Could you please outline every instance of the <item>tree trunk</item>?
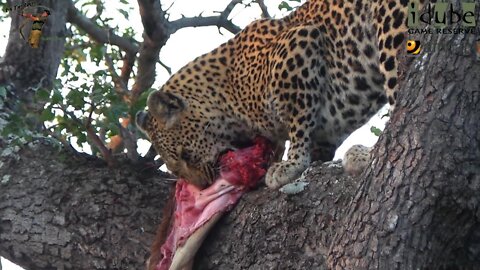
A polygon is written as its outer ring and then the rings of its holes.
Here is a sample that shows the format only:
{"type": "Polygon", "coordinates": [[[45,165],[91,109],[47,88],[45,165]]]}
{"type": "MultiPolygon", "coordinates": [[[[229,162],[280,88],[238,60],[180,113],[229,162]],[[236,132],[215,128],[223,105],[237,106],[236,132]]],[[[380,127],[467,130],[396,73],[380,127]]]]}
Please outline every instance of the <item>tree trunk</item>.
{"type": "MultiPolygon", "coordinates": [[[[446,48],[434,53],[424,52],[424,56],[415,60],[404,84],[402,95],[385,133],[378,141],[372,164],[365,174],[358,194],[351,205],[350,212],[343,223],[343,230],[335,238],[328,262],[333,269],[438,269],[442,266],[462,266],[468,268],[480,268],[478,253],[480,226],[479,221],[480,183],[480,63],[475,59],[474,46],[474,35],[441,35],[438,42],[446,48]],[[465,249],[475,241],[476,249],[465,249]]],[[[435,42],[430,35],[421,40],[425,51],[431,51],[435,42]]]]}

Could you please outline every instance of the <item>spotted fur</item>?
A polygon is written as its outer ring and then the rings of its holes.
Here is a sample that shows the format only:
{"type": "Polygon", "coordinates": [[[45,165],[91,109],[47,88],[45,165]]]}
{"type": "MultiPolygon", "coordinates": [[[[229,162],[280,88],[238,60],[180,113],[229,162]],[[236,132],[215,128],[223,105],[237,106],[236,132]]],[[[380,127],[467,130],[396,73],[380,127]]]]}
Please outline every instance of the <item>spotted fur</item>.
{"type": "Polygon", "coordinates": [[[277,188],[295,179],[315,160],[331,160],[337,147],[350,133],[364,123],[388,101],[393,105],[396,97],[397,81],[397,52],[405,43],[407,0],[376,1],[372,0],[311,0],[283,19],[264,19],[253,22],[231,40],[210,52],[193,60],[171,77],[160,90],[152,93],[148,100],[149,113],[140,113],[137,117],[137,124],[148,136],[170,170],[177,175],[188,179],[198,186],[207,186],[217,174],[216,162],[219,155],[227,149],[235,149],[249,143],[256,135],[261,135],[271,140],[280,149],[287,139],[291,142],[287,160],[275,163],[269,168],[266,178],[267,186],[277,188]]]}

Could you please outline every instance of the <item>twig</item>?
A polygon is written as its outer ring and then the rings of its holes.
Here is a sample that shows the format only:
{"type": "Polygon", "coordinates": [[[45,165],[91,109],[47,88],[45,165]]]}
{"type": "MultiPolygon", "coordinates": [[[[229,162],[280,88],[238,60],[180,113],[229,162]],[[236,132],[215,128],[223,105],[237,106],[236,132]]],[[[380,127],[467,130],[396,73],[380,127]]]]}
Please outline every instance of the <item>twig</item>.
{"type": "Polygon", "coordinates": [[[130,40],[114,34],[112,29],[103,29],[99,27],[88,18],[83,15],[74,5],[73,1],[69,1],[69,4],[67,18],[68,22],[69,22],[80,28],[89,34],[91,38],[100,43],[116,45],[123,50],[131,54],[135,55],[139,50],[138,45],[137,47],[138,42],[130,40]]]}
{"type": "Polygon", "coordinates": [[[171,68],[164,63],[160,60],[159,59],[159,64],[167,71],[169,75],[172,75],[172,71],[171,68]]]}
{"type": "Polygon", "coordinates": [[[121,69],[120,78],[123,83],[127,86],[132,72],[135,61],[135,56],[134,54],[126,53],[122,60],[123,60],[123,65],[121,69]]]}
{"type": "Polygon", "coordinates": [[[85,123],[85,127],[87,132],[87,136],[98,149],[106,162],[109,166],[113,166],[114,164],[114,159],[113,159],[110,151],[100,139],[93,128],[92,128],[91,124],[93,112],[95,107],[92,105],[90,109],[89,115],[86,122],[85,123]]]}
{"type": "Polygon", "coordinates": [[[104,54],[105,61],[110,72],[113,80],[116,92],[125,100],[130,94],[126,84],[124,82],[121,78],[117,73],[112,59],[111,58],[107,53],[104,54]]]}
{"type": "Polygon", "coordinates": [[[93,145],[97,147],[101,154],[103,158],[109,166],[113,166],[115,162],[109,150],[102,141],[95,131],[91,126],[92,117],[95,107],[91,105],[88,118],[86,122],[84,123],[79,119],[71,112],[67,110],[63,104],[59,104],[59,107],[55,106],[53,107],[62,110],[63,113],[67,115],[80,126],[85,126],[88,138],[92,141],[93,145]]]}
{"type": "Polygon", "coordinates": [[[241,3],[241,0],[232,0],[227,6],[218,16],[211,16],[205,17],[201,16],[191,17],[184,17],[174,21],[170,22],[170,28],[173,33],[183,28],[190,27],[213,26],[222,27],[234,34],[238,33],[242,29],[234,24],[228,18],[232,11],[236,5],[241,3]]]}
{"type": "Polygon", "coordinates": [[[58,134],[49,129],[53,127],[48,128],[43,124],[42,123],[43,128],[47,133],[49,135],[54,138],[62,144],[66,150],[71,152],[73,153],[77,153],[77,152],[71,144],[64,138],[58,134]]]}
{"type": "Polygon", "coordinates": [[[259,6],[262,12],[262,18],[271,18],[271,16],[268,11],[268,9],[264,2],[264,0],[255,0],[255,1],[259,6]]]}
{"type": "Polygon", "coordinates": [[[120,124],[118,124],[118,126],[120,133],[124,146],[127,150],[127,157],[134,163],[138,162],[139,156],[137,149],[136,138],[133,133],[128,130],[128,128],[124,127],[120,124]]]}

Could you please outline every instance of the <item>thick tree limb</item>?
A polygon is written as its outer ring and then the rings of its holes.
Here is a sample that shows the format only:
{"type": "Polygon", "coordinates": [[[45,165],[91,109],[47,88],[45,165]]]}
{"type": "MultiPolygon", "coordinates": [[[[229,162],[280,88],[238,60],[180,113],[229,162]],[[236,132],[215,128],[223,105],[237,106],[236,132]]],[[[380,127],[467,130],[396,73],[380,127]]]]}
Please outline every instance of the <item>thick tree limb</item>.
{"type": "Polygon", "coordinates": [[[155,70],[159,55],[160,49],[164,46],[170,35],[182,28],[186,27],[205,26],[209,25],[223,27],[235,34],[241,29],[235,25],[227,18],[235,6],[242,2],[239,0],[232,0],[227,7],[218,16],[206,17],[183,18],[172,22],[167,21],[165,10],[163,11],[159,0],[138,0],[139,8],[144,28],[144,40],[140,49],[140,54],[138,60],[138,72],[136,80],[132,88],[132,101],[134,102],[142,92],[151,87],[155,79],[155,70]]]}
{"type": "Polygon", "coordinates": [[[132,87],[132,93],[131,100],[134,104],[136,100],[142,92],[150,88],[154,82],[156,75],[156,63],[158,62],[160,49],[164,46],[170,35],[168,28],[168,22],[163,11],[159,0],[138,0],[139,9],[143,26],[144,26],[143,41],[141,45],[137,64],[138,70],[134,85],[132,87]]]}
{"type": "Polygon", "coordinates": [[[0,139],[0,147],[2,155],[0,159],[0,233],[0,255],[27,269],[143,269],[149,246],[153,238],[165,198],[171,184],[161,180],[155,170],[142,170],[141,166],[132,167],[126,163],[117,169],[108,168],[103,161],[86,155],[74,154],[62,150],[58,151],[54,145],[37,142],[24,147],[17,152],[0,139]]]}
{"type": "MultiPolygon", "coordinates": [[[[126,164],[119,169],[109,169],[103,161],[83,155],[78,155],[56,150],[50,145],[42,143],[33,143],[17,152],[3,153],[0,158],[0,188],[0,254],[28,269],[142,269],[148,252],[170,184],[162,181],[150,171],[143,171],[126,164]]],[[[356,189],[356,183],[344,175],[340,167],[329,167],[325,165],[310,172],[306,177],[310,184],[305,192],[294,196],[285,195],[264,187],[247,194],[234,209],[213,230],[197,258],[199,269],[230,269],[234,266],[250,266],[249,269],[263,269],[276,265],[282,269],[324,269],[324,256],[340,220],[348,210],[347,206],[356,189]],[[281,247],[289,244],[289,248],[281,247]]],[[[0,149],[7,149],[1,140],[0,149]]]]}
{"type": "Polygon", "coordinates": [[[115,34],[112,29],[105,29],[101,28],[96,25],[89,19],[82,14],[74,5],[72,1],[68,1],[69,4],[68,9],[68,15],[67,20],[71,23],[75,25],[85,31],[91,38],[100,43],[116,45],[117,46],[128,53],[134,55],[138,52],[139,48],[136,44],[137,42],[121,37],[115,34]]]}

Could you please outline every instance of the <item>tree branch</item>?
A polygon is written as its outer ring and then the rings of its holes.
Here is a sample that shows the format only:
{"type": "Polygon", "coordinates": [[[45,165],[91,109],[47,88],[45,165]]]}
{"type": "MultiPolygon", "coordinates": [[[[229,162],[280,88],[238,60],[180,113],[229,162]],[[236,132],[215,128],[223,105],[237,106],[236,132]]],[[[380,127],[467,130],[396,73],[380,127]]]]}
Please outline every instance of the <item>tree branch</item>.
{"type": "MultiPolygon", "coordinates": [[[[153,238],[171,182],[162,180],[156,168],[147,168],[137,165],[132,166],[126,161],[118,168],[107,167],[101,159],[84,154],[75,154],[54,148],[49,143],[36,141],[24,147],[17,153],[0,157],[0,189],[0,255],[18,264],[26,269],[45,270],[52,269],[145,269],[145,259],[148,255],[148,248],[153,238]]],[[[4,146],[0,137],[0,147],[4,146]]]]}
{"type": "Polygon", "coordinates": [[[139,48],[136,44],[138,42],[130,40],[114,34],[112,29],[103,29],[99,27],[86,17],[74,6],[73,2],[70,1],[67,16],[67,21],[75,25],[86,32],[93,39],[97,42],[115,45],[130,54],[134,55],[138,52],[139,48]]]}
{"type": "Polygon", "coordinates": [[[165,11],[163,11],[159,0],[138,0],[139,8],[144,28],[143,36],[144,40],[141,46],[138,61],[138,72],[135,83],[132,88],[131,102],[134,103],[141,93],[151,87],[155,79],[155,71],[156,65],[159,61],[159,54],[160,50],[165,44],[171,34],[184,27],[209,26],[215,26],[222,27],[233,33],[238,33],[241,29],[228,20],[228,17],[235,6],[241,2],[241,0],[233,0],[227,6],[218,16],[204,17],[184,18],[171,22],[167,20],[165,11]]]}
{"type": "Polygon", "coordinates": [[[112,157],[110,150],[106,147],[104,143],[99,137],[96,132],[92,127],[91,125],[93,112],[94,112],[94,106],[92,103],[90,110],[89,115],[85,123],[85,127],[87,134],[87,136],[98,149],[101,153],[104,160],[112,167],[115,161],[112,157]]]}
{"type": "Polygon", "coordinates": [[[133,104],[140,95],[144,91],[151,87],[154,82],[156,75],[156,64],[159,60],[159,54],[160,50],[165,44],[171,33],[168,28],[168,22],[165,17],[165,12],[163,11],[159,0],[138,0],[139,9],[144,29],[143,38],[144,38],[139,51],[138,64],[137,62],[138,71],[134,85],[132,87],[131,103],[133,104]]]}
{"type": "Polygon", "coordinates": [[[221,16],[214,16],[204,17],[198,16],[200,17],[187,17],[176,20],[170,23],[174,33],[175,32],[182,28],[191,27],[213,26],[222,27],[234,34],[238,33],[241,29],[241,28],[232,23],[230,20],[222,18],[221,16]]]}
{"type": "Polygon", "coordinates": [[[118,126],[120,133],[124,146],[127,151],[127,156],[133,164],[137,163],[139,158],[139,155],[137,151],[137,138],[134,133],[133,133],[126,127],[120,124],[118,124],[118,126]]]}
{"type": "Polygon", "coordinates": [[[234,34],[238,33],[242,29],[236,25],[232,23],[233,22],[227,18],[236,5],[241,3],[241,0],[232,0],[227,6],[218,16],[212,16],[204,17],[200,16],[194,17],[186,17],[170,22],[170,28],[173,33],[183,28],[190,27],[213,26],[222,27],[234,34]]]}
{"type": "Polygon", "coordinates": [[[121,98],[124,98],[125,96],[129,96],[129,91],[123,79],[119,76],[115,70],[115,67],[113,61],[110,56],[106,52],[104,55],[105,61],[110,72],[113,80],[116,92],[118,93],[121,98]]]}
{"type": "Polygon", "coordinates": [[[58,134],[50,129],[53,127],[47,128],[44,123],[43,126],[43,128],[46,132],[48,135],[52,137],[58,141],[64,146],[65,150],[69,151],[73,153],[77,153],[77,152],[73,146],[64,138],[59,134],[58,134]]]}
{"type": "Polygon", "coordinates": [[[135,62],[135,58],[136,58],[135,54],[126,53],[123,58],[123,65],[121,69],[120,77],[123,83],[128,86],[128,84],[133,67],[135,62]]]}
{"type": "Polygon", "coordinates": [[[271,16],[268,11],[268,9],[264,2],[264,0],[256,0],[255,2],[258,4],[262,12],[262,17],[265,18],[271,18],[271,16]]]}

